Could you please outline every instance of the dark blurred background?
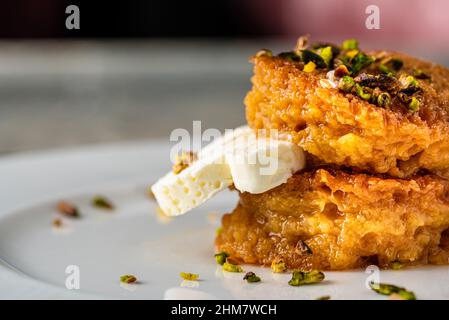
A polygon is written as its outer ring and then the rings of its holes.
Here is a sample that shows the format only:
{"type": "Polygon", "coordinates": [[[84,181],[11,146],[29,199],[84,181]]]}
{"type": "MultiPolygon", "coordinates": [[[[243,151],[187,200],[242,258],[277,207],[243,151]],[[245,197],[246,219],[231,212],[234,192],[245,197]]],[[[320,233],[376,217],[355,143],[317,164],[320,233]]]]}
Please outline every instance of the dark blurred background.
{"type": "Polygon", "coordinates": [[[167,139],[171,130],[178,127],[191,128],[193,120],[203,120],[203,127],[228,128],[244,123],[243,97],[250,86],[251,67],[247,58],[260,48],[267,47],[278,51],[293,48],[297,36],[308,33],[315,40],[339,42],[346,38],[359,38],[362,48],[387,48],[402,51],[444,64],[449,66],[449,20],[446,16],[449,11],[449,0],[293,0],[129,1],[3,0],[0,6],[0,154],[21,151],[140,139],[167,139]],[[80,11],[80,30],[68,30],[65,25],[68,5],[77,5],[80,11]],[[365,22],[368,15],[365,11],[369,5],[376,5],[380,11],[380,29],[366,29],[365,22]]]}

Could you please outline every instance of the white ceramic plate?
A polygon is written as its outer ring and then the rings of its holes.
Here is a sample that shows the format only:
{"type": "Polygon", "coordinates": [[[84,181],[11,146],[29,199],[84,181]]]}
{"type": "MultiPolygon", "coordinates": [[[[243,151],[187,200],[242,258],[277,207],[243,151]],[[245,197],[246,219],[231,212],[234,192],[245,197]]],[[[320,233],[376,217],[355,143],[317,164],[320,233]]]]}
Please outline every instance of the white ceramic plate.
{"type": "MultiPolygon", "coordinates": [[[[243,266],[246,271],[254,271],[262,277],[262,283],[248,284],[242,280],[242,275],[223,272],[215,263],[213,244],[215,230],[219,223],[221,213],[231,210],[237,201],[236,194],[225,192],[208,203],[184,216],[168,221],[157,217],[155,203],[145,195],[146,187],[169,169],[168,152],[170,147],[162,142],[134,143],[90,147],[55,152],[14,155],[0,159],[0,284],[0,298],[71,299],[85,298],[175,299],[313,299],[328,294],[333,299],[384,299],[364,286],[370,274],[362,270],[343,272],[327,272],[325,281],[319,285],[304,287],[291,287],[287,285],[290,276],[286,274],[272,274],[269,270],[252,266],[243,266]],[[64,226],[60,229],[52,227],[52,220],[57,216],[55,205],[61,198],[79,205],[82,216],[79,220],[64,219],[64,226]],[[106,196],[114,202],[116,210],[108,212],[92,208],[89,203],[93,196],[98,194],[106,196]],[[65,274],[68,265],[79,267],[80,289],[66,289],[66,279],[74,273],[65,274]],[[123,274],[135,274],[141,282],[134,285],[121,285],[118,278],[123,274]],[[198,282],[180,281],[180,271],[199,273],[202,279],[198,282]]],[[[407,269],[399,271],[381,271],[379,280],[402,286],[414,291],[419,299],[449,299],[449,269],[443,266],[407,269]]]]}

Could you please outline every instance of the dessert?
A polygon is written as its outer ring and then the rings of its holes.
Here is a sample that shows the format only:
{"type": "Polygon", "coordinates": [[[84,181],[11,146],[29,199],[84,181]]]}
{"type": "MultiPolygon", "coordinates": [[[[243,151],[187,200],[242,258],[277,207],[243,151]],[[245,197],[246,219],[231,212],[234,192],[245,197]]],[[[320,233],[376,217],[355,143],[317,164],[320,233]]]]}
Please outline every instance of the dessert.
{"type": "Polygon", "coordinates": [[[261,50],[251,60],[254,64],[253,86],[245,99],[248,128],[239,128],[236,134],[222,138],[181,163],[182,170],[169,173],[153,186],[152,190],[162,209],[169,215],[180,215],[199,205],[221,190],[231,187],[239,193],[240,200],[233,212],[223,216],[221,229],[215,241],[217,251],[227,259],[231,257],[244,263],[272,266],[272,270],[296,269],[303,270],[345,270],[374,264],[387,268],[396,268],[408,265],[449,263],[449,69],[398,53],[386,51],[363,52],[355,40],[347,40],[340,46],[325,43],[309,44],[307,37],[300,37],[294,50],[274,56],[269,50],[261,50]],[[272,169],[267,163],[276,164],[272,169]],[[239,136],[243,140],[235,144],[239,136]],[[263,153],[264,159],[257,158],[263,153]]]}

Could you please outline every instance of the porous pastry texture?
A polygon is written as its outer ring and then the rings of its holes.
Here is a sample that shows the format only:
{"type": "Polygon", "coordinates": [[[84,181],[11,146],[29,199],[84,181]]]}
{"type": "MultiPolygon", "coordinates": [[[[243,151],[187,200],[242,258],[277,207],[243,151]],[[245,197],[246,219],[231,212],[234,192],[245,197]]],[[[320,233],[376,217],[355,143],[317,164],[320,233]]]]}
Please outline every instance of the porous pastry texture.
{"type": "Polygon", "coordinates": [[[448,262],[449,250],[449,182],[433,175],[425,175],[406,179],[402,179],[347,172],[337,169],[322,168],[294,174],[285,184],[262,194],[241,193],[239,203],[232,213],[224,215],[222,219],[222,229],[216,240],[217,250],[226,252],[232,256],[250,264],[270,265],[273,261],[284,260],[288,268],[306,270],[312,269],[331,270],[341,270],[362,267],[373,263],[383,267],[389,267],[394,261],[405,265],[428,264],[443,264],[448,262]]]}

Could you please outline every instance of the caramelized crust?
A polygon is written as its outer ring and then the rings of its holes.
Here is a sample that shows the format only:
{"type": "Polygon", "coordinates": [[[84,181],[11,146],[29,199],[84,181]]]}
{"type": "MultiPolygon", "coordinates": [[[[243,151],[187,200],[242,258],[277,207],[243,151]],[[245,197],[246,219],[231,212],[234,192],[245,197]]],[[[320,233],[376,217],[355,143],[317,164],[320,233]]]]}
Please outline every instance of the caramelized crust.
{"type": "Polygon", "coordinates": [[[431,175],[408,179],[381,178],[363,174],[352,174],[337,170],[318,169],[312,172],[306,172],[294,175],[287,183],[262,194],[241,193],[238,207],[230,214],[223,215],[222,230],[215,241],[218,250],[227,252],[233,257],[241,259],[246,263],[268,265],[275,259],[283,259],[290,269],[305,269],[340,270],[362,267],[373,263],[387,268],[391,262],[398,261],[406,265],[425,264],[444,264],[448,262],[449,250],[449,182],[431,175]],[[312,253],[304,251],[304,243],[311,249],[312,253]]]}
{"type": "Polygon", "coordinates": [[[326,78],[326,73],[318,70],[311,73],[302,72],[297,63],[276,57],[261,56],[253,59],[254,65],[253,87],[245,99],[247,119],[250,126],[255,129],[278,129],[285,139],[290,139],[318,158],[327,163],[358,168],[376,173],[384,173],[398,177],[409,177],[421,169],[426,169],[444,176],[449,165],[449,70],[437,65],[397,53],[372,52],[377,55],[391,55],[404,61],[403,71],[412,73],[414,69],[420,69],[431,76],[431,80],[417,80],[423,91],[423,99],[419,112],[412,114],[397,99],[393,99],[392,104],[386,109],[373,105],[350,94],[345,94],[335,88],[325,88],[320,85],[320,80],[326,78]]]}

